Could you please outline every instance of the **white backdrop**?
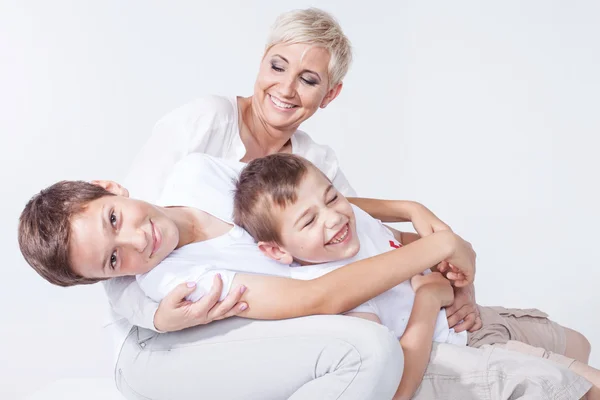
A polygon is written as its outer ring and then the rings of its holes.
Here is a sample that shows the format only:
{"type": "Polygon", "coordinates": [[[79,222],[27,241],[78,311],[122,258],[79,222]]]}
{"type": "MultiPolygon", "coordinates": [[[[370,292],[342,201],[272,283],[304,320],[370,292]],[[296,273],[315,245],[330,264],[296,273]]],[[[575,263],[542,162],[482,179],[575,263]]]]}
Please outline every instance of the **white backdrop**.
{"type": "MultiPolygon", "coordinates": [[[[542,308],[559,322],[583,332],[595,346],[600,346],[598,261],[593,258],[600,224],[597,143],[600,130],[600,3],[593,1],[390,1],[348,2],[336,1],[119,1],[0,1],[0,135],[1,213],[0,240],[3,276],[0,280],[0,398],[17,399],[59,378],[108,377],[112,374],[111,349],[103,328],[104,299],[101,287],[55,288],[41,280],[22,260],[16,241],[17,217],[28,198],[41,188],[61,179],[123,178],[133,156],[150,133],[155,120],[173,108],[205,93],[250,95],[269,25],[282,11],[314,5],[333,12],[354,44],[356,57],[340,97],[325,111],[321,111],[303,127],[318,141],[336,148],[345,172],[360,194],[372,197],[415,199],[424,203],[473,244],[478,253],[477,298],[480,304],[542,308]]],[[[591,363],[600,368],[600,351],[594,350],[591,363]]]]}

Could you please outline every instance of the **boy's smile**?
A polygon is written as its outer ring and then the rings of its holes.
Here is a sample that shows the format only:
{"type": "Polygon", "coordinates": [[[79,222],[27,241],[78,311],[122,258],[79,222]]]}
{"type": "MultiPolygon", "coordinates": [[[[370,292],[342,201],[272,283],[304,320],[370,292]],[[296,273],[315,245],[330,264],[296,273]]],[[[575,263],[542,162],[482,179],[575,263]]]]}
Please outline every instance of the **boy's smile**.
{"type": "Polygon", "coordinates": [[[314,167],[310,166],[296,189],[297,200],[293,204],[289,204],[283,209],[274,206],[273,211],[279,223],[281,243],[278,250],[288,256],[280,257],[271,257],[283,262],[294,260],[302,265],[306,265],[340,260],[352,257],[359,251],[360,244],[356,235],[356,226],[354,213],[352,207],[345,197],[338,192],[324,175],[314,167]]]}

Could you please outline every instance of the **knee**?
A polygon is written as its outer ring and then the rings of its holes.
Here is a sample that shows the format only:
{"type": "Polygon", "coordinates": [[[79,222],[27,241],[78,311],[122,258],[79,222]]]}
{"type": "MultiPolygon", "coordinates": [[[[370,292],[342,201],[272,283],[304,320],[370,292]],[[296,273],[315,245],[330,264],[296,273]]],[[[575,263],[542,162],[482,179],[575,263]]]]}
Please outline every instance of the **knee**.
{"type": "Polygon", "coordinates": [[[373,383],[379,386],[388,386],[393,389],[392,395],[399,384],[403,371],[404,365],[404,359],[402,349],[398,340],[394,333],[384,326],[371,323],[365,323],[360,329],[361,340],[362,344],[359,349],[362,367],[362,373],[369,376],[373,383]]]}
{"type": "Polygon", "coordinates": [[[575,331],[573,331],[577,339],[578,346],[581,350],[583,354],[585,354],[588,358],[591,353],[591,345],[589,341],[584,335],[579,332],[575,331]]]}
{"type": "Polygon", "coordinates": [[[565,327],[567,343],[567,353],[566,355],[579,361],[583,362],[587,364],[589,357],[591,353],[591,344],[585,336],[579,332],[565,327]]]}

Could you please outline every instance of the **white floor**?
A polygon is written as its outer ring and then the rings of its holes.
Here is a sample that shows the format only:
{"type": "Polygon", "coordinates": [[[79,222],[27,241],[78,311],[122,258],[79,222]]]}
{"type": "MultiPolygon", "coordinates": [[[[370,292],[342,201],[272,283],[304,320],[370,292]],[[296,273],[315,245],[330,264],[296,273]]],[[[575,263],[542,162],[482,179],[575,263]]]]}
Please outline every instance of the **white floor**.
{"type": "Polygon", "coordinates": [[[59,380],[45,387],[25,399],[28,400],[79,400],[83,399],[90,400],[124,400],[124,397],[116,390],[113,379],[89,379],[65,379],[59,380]]]}

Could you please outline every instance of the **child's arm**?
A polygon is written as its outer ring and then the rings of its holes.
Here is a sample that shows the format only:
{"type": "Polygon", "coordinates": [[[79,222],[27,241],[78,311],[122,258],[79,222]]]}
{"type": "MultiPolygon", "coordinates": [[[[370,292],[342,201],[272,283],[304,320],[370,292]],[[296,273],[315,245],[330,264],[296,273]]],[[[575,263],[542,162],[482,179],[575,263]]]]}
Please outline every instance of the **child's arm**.
{"type": "Polygon", "coordinates": [[[405,232],[399,231],[387,225],[384,225],[393,235],[396,240],[403,245],[406,245],[411,243],[421,238],[418,234],[410,232],[405,232]]]}
{"type": "Polygon", "coordinates": [[[422,211],[425,207],[416,202],[403,200],[386,200],[367,198],[351,197],[347,197],[347,200],[352,204],[360,208],[372,216],[373,218],[378,219],[384,222],[411,222],[414,215],[422,211]]]}
{"type": "Polygon", "coordinates": [[[411,222],[417,232],[422,237],[441,230],[450,230],[450,227],[442,221],[432,212],[426,207],[418,202],[401,200],[384,200],[365,198],[347,198],[349,202],[365,211],[373,217],[384,222],[411,222]]]}
{"type": "Polygon", "coordinates": [[[249,308],[238,316],[259,319],[282,319],[317,314],[339,314],[350,310],[435,265],[446,260],[457,266],[465,275],[465,280],[456,284],[465,284],[473,281],[475,270],[475,255],[469,243],[450,231],[440,231],[400,248],[344,266],[316,279],[304,281],[279,277],[237,273],[231,286],[244,285],[247,289],[240,300],[248,303],[249,308]]]}
{"type": "Polygon", "coordinates": [[[400,340],[404,355],[404,370],[399,387],[393,400],[408,400],[413,396],[420,384],[429,361],[436,322],[441,308],[452,303],[453,297],[453,290],[448,281],[440,273],[433,273],[425,276],[417,275],[411,281],[416,293],[415,300],[406,330],[400,340]]]}

